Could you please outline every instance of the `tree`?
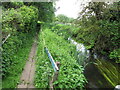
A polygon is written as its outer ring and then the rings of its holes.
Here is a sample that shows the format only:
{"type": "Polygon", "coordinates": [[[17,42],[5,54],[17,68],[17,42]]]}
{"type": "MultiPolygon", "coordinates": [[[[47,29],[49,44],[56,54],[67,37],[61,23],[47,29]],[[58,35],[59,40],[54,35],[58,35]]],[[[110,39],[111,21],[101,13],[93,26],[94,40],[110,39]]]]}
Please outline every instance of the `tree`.
{"type": "Polygon", "coordinates": [[[56,21],[64,23],[69,23],[73,22],[74,19],[72,18],[70,18],[62,14],[61,14],[56,17],[56,21]]]}
{"type": "MultiPolygon", "coordinates": [[[[120,56],[118,54],[114,55],[112,55],[113,53],[111,52],[119,52],[119,50],[118,50],[120,46],[119,40],[120,36],[119,30],[118,28],[120,24],[119,21],[120,20],[119,16],[120,8],[118,7],[120,3],[120,2],[111,3],[111,4],[106,3],[102,2],[90,2],[84,9],[80,14],[83,16],[79,16],[78,21],[77,19],[78,24],[82,27],[77,31],[76,37],[75,37],[77,41],[80,41],[85,44],[88,48],[89,49],[94,53],[95,52],[99,54],[100,55],[105,55],[105,56],[110,58],[110,55],[115,57],[111,59],[118,61],[120,56]],[[83,18],[80,18],[81,17],[83,18]]],[[[74,34],[73,35],[74,37],[74,34]]]]}

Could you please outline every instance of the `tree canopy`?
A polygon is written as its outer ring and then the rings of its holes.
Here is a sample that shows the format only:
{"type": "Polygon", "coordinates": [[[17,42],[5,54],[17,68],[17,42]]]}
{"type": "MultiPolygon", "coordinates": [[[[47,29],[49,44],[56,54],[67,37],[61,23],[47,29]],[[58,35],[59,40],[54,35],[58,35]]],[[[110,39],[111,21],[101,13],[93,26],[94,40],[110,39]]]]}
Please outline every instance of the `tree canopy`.
{"type": "Polygon", "coordinates": [[[119,24],[120,18],[119,19],[120,12],[120,8],[119,6],[120,2],[116,2],[108,4],[109,3],[101,2],[91,2],[82,10],[84,11],[80,12],[80,15],[76,21],[77,24],[82,27],[78,30],[78,31],[74,33],[73,37],[77,39],[76,40],[85,44],[88,48],[89,49],[100,54],[109,56],[110,59],[113,59],[117,61],[120,61],[120,57],[119,55],[120,51],[119,47],[120,43],[119,44],[120,35],[119,30],[120,22],[119,24]]]}

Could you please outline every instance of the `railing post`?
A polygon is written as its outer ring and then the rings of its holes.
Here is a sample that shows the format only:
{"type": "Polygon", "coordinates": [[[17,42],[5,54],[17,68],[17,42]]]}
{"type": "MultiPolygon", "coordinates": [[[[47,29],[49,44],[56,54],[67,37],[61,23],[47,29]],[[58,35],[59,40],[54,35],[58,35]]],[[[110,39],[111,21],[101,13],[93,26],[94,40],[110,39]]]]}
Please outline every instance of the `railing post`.
{"type": "MultiPolygon", "coordinates": [[[[53,77],[52,82],[56,81],[58,78],[59,71],[55,71],[57,72],[54,72],[54,76],[53,77]]],[[[56,63],[58,67],[59,69],[60,67],[60,62],[56,62],[56,63]]]]}
{"type": "MultiPolygon", "coordinates": [[[[54,73],[52,79],[49,83],[50,87],[50,90],[53,90],[54,89],[54,85],[53,84],[58,78],[59,70],[60,66],[60,62],[55,62],[51,54],[47,48],[46,46],[45,49],[49,59],[50,59],[50,61],[54,70],[54,73]]],[[[49,76],[48,77],[49,79],[49,76]]]]}
{"type": "MultiPolygon", "coordinates": [[[[50,90],[54,90],[54,86],[53,83],[57,80],[58,80],[59,71],[58,71],[54,72],[54,74],[52,80],[50,82],[50,90]]],[[[56,64],[60,70],[60,62],[56,62],[56,64]]]]}

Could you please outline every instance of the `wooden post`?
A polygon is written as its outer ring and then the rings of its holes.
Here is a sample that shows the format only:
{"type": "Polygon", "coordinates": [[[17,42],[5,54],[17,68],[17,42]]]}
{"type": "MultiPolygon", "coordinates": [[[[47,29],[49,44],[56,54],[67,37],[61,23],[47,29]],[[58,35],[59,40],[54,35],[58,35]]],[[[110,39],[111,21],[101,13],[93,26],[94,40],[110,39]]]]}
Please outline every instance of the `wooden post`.
{"type": "MultiPolygon", "coordinates": [[[[43,48],[45,49],[49,59],[50,59],[50,61],[54,70],[54,73],[52,79],[49,83],[50,87],[50,90],[53,90],[54,88],[53,84],[58,78],[59,70],[60,66],[60,62],[55,62],[51,54],[47,48],[48,47],[43,48]]],[[[49,79],[49,76],[48,77],[49,79]]]]}
{"type": "MultiPolygon", "coordinates": [[[[57,80],[58,80],[59,71],[58,71],[54,72],[54,74],[52,80],[50,82],[50,90],[54,90],[54,86],[53,83],[57,80]]],[[[56,62],[56,64],[60,70],[60,62],[56,62]]]]}
{"type": "MultiPolygon", "coordinates": [[[[54,74],[53,78],[52,82],[53,80],[53,82],[57,80],[58,78],[59,71],[56,71],[54,74]]],[[[56,64],[58,67],[59,69],[60,67],[60,62],[56,62],[56,64]]]]}

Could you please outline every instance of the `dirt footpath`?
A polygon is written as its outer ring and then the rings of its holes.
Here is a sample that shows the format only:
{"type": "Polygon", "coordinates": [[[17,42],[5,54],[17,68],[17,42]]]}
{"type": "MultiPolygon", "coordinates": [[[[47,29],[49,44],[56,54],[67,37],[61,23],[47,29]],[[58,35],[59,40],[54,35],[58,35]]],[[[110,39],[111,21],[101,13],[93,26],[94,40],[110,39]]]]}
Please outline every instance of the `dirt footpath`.
{"type": "Polygon", "coordinates": [[[27,61],[21,76],[19,86],[18,84],[18,88],[35,88],[34,85],[34,81],[35,67],[35,57],[37,46],[37,38],[35,38],[35,39],[30,52],[29,55],[28,61],[27,61]]]}

